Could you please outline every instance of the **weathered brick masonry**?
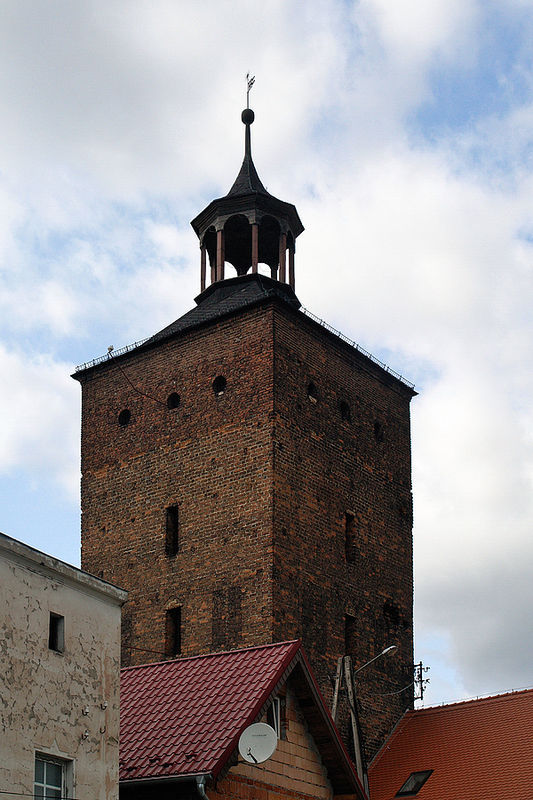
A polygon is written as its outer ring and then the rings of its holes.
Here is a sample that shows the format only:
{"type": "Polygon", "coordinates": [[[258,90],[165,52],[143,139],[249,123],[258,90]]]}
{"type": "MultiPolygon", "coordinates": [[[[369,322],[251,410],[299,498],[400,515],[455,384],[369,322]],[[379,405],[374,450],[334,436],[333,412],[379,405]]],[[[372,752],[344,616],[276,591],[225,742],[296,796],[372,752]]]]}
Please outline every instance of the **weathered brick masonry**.
{"type": "Polygon", "coordinates": [[[272,452],[273,400],[272,311],[262,308],[193,332],[185,336],[104,364],[83,377],[82,440],[82,568],[132,589],[124,626],[124,665],[146,662],[165,652],[165,612],[171,607],[182,606],[182,654],[188,655],[272,640],[272,452]],[[179,550],[170,558],[165,551],[165,509],[176,503],[179,507],[179,550]],[[227,390],[217,397],[211,385],[218,375],[227,378],[227,390]],[[179,407],[168,410],[165,399],[174,391],[180,395],[179,407]],[[121,409],[131,411],[131,423],[121,427],[117,421],[121,409]],[[214,603],[223,613],[213,616],[214,603]]]}
{"type": "MultiPolygon", "coordinates": [[[[82,567],[129,590],[130,596],[123,627],[124,665],[156,660],[165,652],[166,611],[181,606],[181,652],[185,655],[301,637],[326,698],[331,696],[330,676],[347,647],[356,668],[389,644],[398,644],[399,651],[362,671],[358,685],[367,752],[372,753],[412,699],[411,691],[389,696],[412,680],[412,571],[409,403],[413,391],[361,354],[279,298],[274,298],[161,340],[77,374],[83,388],[82,451],[82,567]],[[179,547],[176,555],[166,554],[165,508],[179,507],[179,547]],[[219,376],[226,378],[226,390],[216,395],[211,384],[219,376]],[[180,394],[179,407],[168,409],[166,400],[173,393],[180,394]],[[127,409],[132,414],[129,424],[119,425],[119,413],[127,409]]],[[[252,275],[239,279],[244,285],[258,278],[252,275]]]]}
{"type": "Polygon", "coordinates": [[[412,392],[337,337],[300,314],[276,312],[274,319],[275,354],[274,559],[274,639],[289,635],[301,636],[325,696],[331,698],[329,676],[334,673],[337,656],[346,653],[352,656],[355,669],[392,643],[400,648],[393,657],[381,659],[362,672],[357,683],[362,709],[361,719],[368,753],[374,752],[403,710],[412,704],[412,691],[386,696],[412,682],[412,505],[411,496],[409,403],[412,392]],[[347,553],[347,514],[353,528],[347,553]],[[346,630],[346,615],[351,618],[351,630],[346,630]]]}

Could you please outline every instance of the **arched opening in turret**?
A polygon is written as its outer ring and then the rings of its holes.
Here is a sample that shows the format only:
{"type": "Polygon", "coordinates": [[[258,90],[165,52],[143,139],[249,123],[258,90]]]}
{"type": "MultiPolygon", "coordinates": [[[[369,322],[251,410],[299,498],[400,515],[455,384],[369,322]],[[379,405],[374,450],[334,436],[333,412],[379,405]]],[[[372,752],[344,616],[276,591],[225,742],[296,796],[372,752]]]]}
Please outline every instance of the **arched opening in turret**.
{"type": "Polygon", "coordinates": [[[252,160],[250,127],[254,119],[254,112],[248,108],[243,112],[242,119],[245,126],[245,155],[237,178],[227,194],[212,201],[191,223],[200,240],[200,284],[202,293],[208,284],[208,257],[211,268],[211,283],[225,281],[225,261],[234,266],[239,277],[245,276],[248,272],[270,274],[271,278],[290,285],[294,290],[294,253],[295,239],[304,229],[294,205],[280,200],[269,193],[260,180],[252,160]]]}
{"type": "Polygon", "coordinates": [[[273,217],[269,215],[265,215],[261,220],[259,226],[259,235],[258,260],[260,264],[266,264],[270,269],[272,278],[276,279],[280,252],[280,234],[281,230],[279,222],[273,217]]]}
{"type": "Polygon", "coordinates": [[[251,226],[248,220],[244,215],[239,214],[231,217],[227,220],[224,226],[224,240],[225,260],[234,266],[239,276],[245,275],[252,264],[252,231],[251,226]]]}
{"type": "Polygon", "coordinates": [[[206,232],[203,238],[201,245],[207,252],[212,275],[211,280],[214,281],[214,273],[216,262],[216,232],[214,226],[210,226],[206,232]]]}

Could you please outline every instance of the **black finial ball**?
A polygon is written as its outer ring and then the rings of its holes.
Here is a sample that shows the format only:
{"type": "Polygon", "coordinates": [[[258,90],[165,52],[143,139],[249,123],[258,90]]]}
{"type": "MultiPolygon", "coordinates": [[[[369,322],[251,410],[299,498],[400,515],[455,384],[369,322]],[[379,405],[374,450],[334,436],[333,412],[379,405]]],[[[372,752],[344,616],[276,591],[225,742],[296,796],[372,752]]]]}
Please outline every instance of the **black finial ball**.
{"type": "Polygon", "coordinates": [[[242,122],[246,125],[251,125],[255,119],[255,115],[252,109],[248,108],[244,109],[241,116],[242,122]]]}

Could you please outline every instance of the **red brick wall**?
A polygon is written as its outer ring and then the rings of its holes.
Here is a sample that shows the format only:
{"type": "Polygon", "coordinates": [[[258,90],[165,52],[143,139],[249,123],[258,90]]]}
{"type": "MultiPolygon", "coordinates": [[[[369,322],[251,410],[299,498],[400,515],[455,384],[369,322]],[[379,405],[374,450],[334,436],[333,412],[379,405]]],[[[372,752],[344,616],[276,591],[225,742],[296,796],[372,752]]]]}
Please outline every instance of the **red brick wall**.
{"type": "Polygon", "coordinates": [[[360,665],[389,644],[398,644],[399,651],[363,671],[358,679],[361,715],[370,755],[411,700],[411,692],[386,697],[412,680],[412,578],[409,407],[410,392],[344,343],[304,317],[278,304],[241,312],[231,318],[117,360],[112,360],[81,377],[83,392],[82,453],[82,566],[130,591],[123,624],[124,664],[157,660],[164,651],[166,609],[182,605],[183,655],[302,637],[324,694],[330,699],[330,676],[344,650],[344,615],[354,616],[354,666],[360,665]],[[179,503],[180,547],[176,557],[166,556],[164,508],[179,503]],[[354,515],[353,564],[345,561],[345,511],[354,515]],[[225,375],[228,385],[222,397],[215,397],[210,384],[217,375],[225,375]],[[182,397],[178,409],[167,410],[166,397],[176,391],[182,397]],[[122,428],[117,421],[120,410],[129,408],[132,422],[122,428]],[[306,389],[312,380],[318,391],[317,403],[310,402],[306,389]],[[341,399],[349,405],[351,420],[342,420],[339,405],[341,399]]]}
{"type": "Polygon", "coordinates": [[[366,668],[357,678],[361,717],[368,755],[373,753],[404,709],[412,703],[412,691],[386,697],[384,693],[398,690],[412,682],[412,541],[409,406],[410,392],[383,376],[355,352],[308,321],[280,311],[275,313],[275,421],[274,607],[275,639],[300,634],[323,691],[329,702],[332,690],[328,676],[335,673],[337,657],[345,653],[345,614],[353,616],[355,645],[349,653],[356,669],[389,645],[396,644],[399,650],[366,668]],[[353,563],[347,563],[345,545],[346,510],[353,514],[353,563]],[[308,387],[312,381],[319,396],[315,403],[308,399],[308,387]],[[350,420],[341,419],[340,402],[348,403],[350,420]]]}
{"type": "Polygon", "coordinates": [[[124,619],[124,664],[156,660],[164,650],[165,610],[171,605],[182,605],[183,655],[271,641],[272,481],[272,313],[265,310],[252,313],[117,361],[112,360],[83,377],[82,440],[82,567],[130,591],[124,619]],[[179,503],[180,551],[170,559],[165,552],[165,507],[179,503]],[[224,395],[215,397],[211,382],[220,374],[228,379],[224,395]],[[180,407],[169,411],[165,400],[172,391],[180,394],[180,407]],[[131,412],[131,422],[123,428],[117,422],[119,412],[127,407],[131,412]]]}

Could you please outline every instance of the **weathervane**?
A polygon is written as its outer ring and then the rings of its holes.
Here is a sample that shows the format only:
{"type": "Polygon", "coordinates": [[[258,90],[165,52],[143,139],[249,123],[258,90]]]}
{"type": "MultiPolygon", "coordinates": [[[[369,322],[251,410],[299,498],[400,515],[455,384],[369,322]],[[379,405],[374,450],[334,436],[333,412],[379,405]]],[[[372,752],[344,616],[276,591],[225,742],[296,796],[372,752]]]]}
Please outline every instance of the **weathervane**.
{"type": "Polygon", "coordinates": [[[253,86],[255,82],[255,76],[250,77],[250,73],[247,73],[246,77],[247,87],[246,97],[247,101],[247,108],[249,108],[249,97],[250,91],[253,86]]]}

